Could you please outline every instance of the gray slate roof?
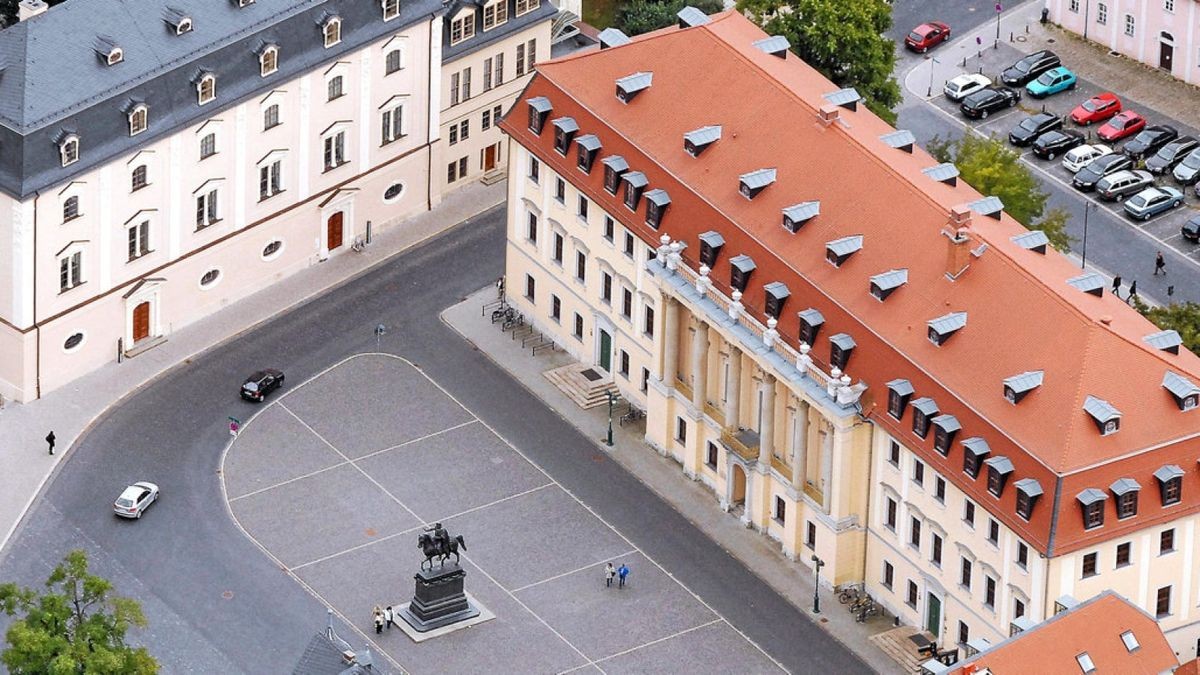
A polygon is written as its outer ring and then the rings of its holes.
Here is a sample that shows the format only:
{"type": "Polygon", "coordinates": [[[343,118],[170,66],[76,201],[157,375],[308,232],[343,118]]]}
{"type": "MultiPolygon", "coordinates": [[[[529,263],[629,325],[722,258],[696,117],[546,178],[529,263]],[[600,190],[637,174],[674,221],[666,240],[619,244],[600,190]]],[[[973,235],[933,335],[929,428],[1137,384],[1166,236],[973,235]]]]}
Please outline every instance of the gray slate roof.
{"type": "Polygon", "coordinates": [[[947,162],[930,167],[922,170],[922,173],[934,180],[941,182],[945,182],[958,177],[960,173],[956,166],[952,163],[947,162]]]}
{"type": "Polygon", "coordinates": [[[756,269],[756,265],[751,257],[745,254],[741,254],[730,259],[730,265],[740,270],[745,273],[748,273],[756,269]]]}
{"type": "Polygon", "coordinates": [[[1113,406],[1108,402],[1102,399],[1090,395],[1086,397],[1083,408],[1087,412],[1095,419],[1100,422],[1105,422],[1112,419],[1121,417],[1121,413],[1113,406]]]}
{"type": "Polygon", "coordinates": [[[990,454],[990,447],[986,440],[980,437],[972,437],[963,440],[962,443],[966,451],[977,457],[984,456],[990,454]]]}
{"type": "Polygon", "coordinates": [[[609,155],[601,160],[600,162],[615,172],[620,173],[629,169],[629,164],[621,155],[609,155]]]}
{"type": "Polygon", "coordinates": [[[639,171],[635,171],[624,174],[622,179],[634,187],[644,187],[648,184],[648,180],[644,173],[639,171]]]}
{"type": "Polygon", "coordinates": [[[722,129],[721,125],[708,125],[685,133],[684,136],[685,141],[689,141],[695,146],[700,147],[712,143],[721,138],[722,129]]]}
{"type": "Polygon", "coordinates": [[[928,417],[929,416],[936,415],[938,411],[938,407],[936,403],[932,398],[927,397],[923,397],[912,402],[912,407],[928,417]]]}
{"type": "Polygon", "coordinates": [[[787,286],[783,282],[775,281],[764,285],[764,291],[771,296],[780,300],[788,298],[790,296],[790,292],[787,286]]]}
{"type": "Polygon", "coordinates": [[[1103,289],[1106,284],[1104,277],[1097,273],[1093,272],[1087,272],[1087,273],[1068,279],[1066,283],[1084,292],[1096,294],[1102,293],[1103,289]]]}
{"type": "Polygon", "coordinates": [[[863,98],[853,87],[841,89],[830,93],[824,94],[823,98],[833,104],[845,107],[855,104],[863,98]]]}
{"type": "Polygon", "coordinates": [[[781,52],[785,52],[791,47],[786,37],[777,35],[755,41],[752,45],[769,54],[775,54],[781,52]]]}
{"type": "Polygon", "coordinates": [[[671,203],[670,197],[668,193],[665,189],[658,188],[648,191],[645,195],[646,199],[660,207],[663,207],[671,203]]]}
{"type": "Polygon", "coordinates": [[[901,378],[890,381],[886,383],[886,387],[895,392],[897,395],[902,396],[910,395],[914,393],[914,389],[910,382],[906,379],[901,378]]]}
{"type": "Polygon", "coordinates": [[[888,290],[897,288],[907,283],[908,277],[908,270],[906,269],[895,269],[882,273],[870,277],[870,282],[882,290],[888,290]]]}
{"type": "Polygon", "coordinates": [[[1004,207],[1002,202],[998,197],[992,196],[988,196],[970,203],[969,207],[982,215],[997,217],[1004,207]]]}
{"type": "Polygon", "coordinates": [[[1101,501],[1107,500],[1108,496],[1102,491],[1095,488],[1088,488],[1077,494],[1077,500],[1082,504],[1086,506],[1101,501]]]}
{"type": "Polygon", "coordinates": [[[850,335],[845,333],[839,333],[829,337],[831,343],[846,351],[856,348],[856,343],[850,335]]]}
{"type": "Polygon", "coordinates": [[[598,38],[602,46],[615,47],[627,44],[631,42],[630,38],[618,29],[610,27],[603,30],[598,34],[598,38]]]}
{"type": "Polygon", "coordinates": [[[557,129],[564,133],[573,133],[579,131],[579,125],[573,117],[565,116],[554,119],[552,123],[557,129]]]}
{"type": "Polygon", "coordinates": [[[1031,498],[1043,495],[1044,493],[1039,481],[1033,478],[1024,478],[1015,482],[1014,486],[1018,491],[1022,492],[1031,498]]]}
{"type": "Polygon", "coordinates": [[[815,308],[809,308],[799,312],[798,313],[799,319],[812,326],[819,326],[824,324],[824,318],[820,311],[815,308]]]}
{"type": "Polygon", "coordinates": [[[1007,474],[1014,471],[1014,467],[1010,459],[1005,456],[996,456],[985,460],[985,464],[990,468],[1002,474],[1007,474]]]}
{"type": "Polygon", "coordinates": [[[1183,477],[1185,474],[1182,468],[1177,465],[1165,465],[1154,472],[1154,477],[1161,482],[1165,483],[1173,479],[1183,477]]]}
{"type": "Polygon", "coordinates": [[[961,430],[961,425],[955,416],[948,414],[942,414],[932,419],[931,423],[942,428],[946,433],[956,432],[961,430]]]}
{"type": "Polygon", "coordinates": [[[589,151],[598,151],[601,147],[601,140],[594,134],[587,134],[577,138],[576,143],[581,147],[589,151]]]}
{"type": "Polygon", "coordinates": [[[650,87],[652,83],[653,72],[643,72],[645,71],[631,74],[617,79],[615,84],[627,93],[634,93],[650,87]]]}
{"type": "Polygon", "coordinates": [[[704,12],[695,7],[689,5],[680,10],[677,14],[677,18],[687,26],[692,27],[709,23],[710,19],[704,12]]]}
{"type": "Polygon", "coordinates": [[[1121,478],[1115,481],[1110,485],[1110,489],[1115,495],[1120,496],[1131,491],[1139,491],[1141,486],[1135,479],[1126,477],[1127,478],[1121,478]]]}

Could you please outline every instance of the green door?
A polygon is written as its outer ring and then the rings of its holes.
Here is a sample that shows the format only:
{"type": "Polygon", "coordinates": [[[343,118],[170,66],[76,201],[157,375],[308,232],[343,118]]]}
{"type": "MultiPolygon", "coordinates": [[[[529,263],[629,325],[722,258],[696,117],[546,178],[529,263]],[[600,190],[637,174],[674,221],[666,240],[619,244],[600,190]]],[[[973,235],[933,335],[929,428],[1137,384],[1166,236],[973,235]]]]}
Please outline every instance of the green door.
{"type": "Polygon", "coordinates": [[[607,331],[600,329],[600,367],[606,371],[611,371],[611,360],[612,342],[611,337],[607,331]]]}
{"type": "Polygon", "coordinates": [[[933,634],[936,639],[939,636],[941,620],[941,602],[939,598],[931,593],[927,593],[927,620],[926,627],[927,631],[933,634]]]}

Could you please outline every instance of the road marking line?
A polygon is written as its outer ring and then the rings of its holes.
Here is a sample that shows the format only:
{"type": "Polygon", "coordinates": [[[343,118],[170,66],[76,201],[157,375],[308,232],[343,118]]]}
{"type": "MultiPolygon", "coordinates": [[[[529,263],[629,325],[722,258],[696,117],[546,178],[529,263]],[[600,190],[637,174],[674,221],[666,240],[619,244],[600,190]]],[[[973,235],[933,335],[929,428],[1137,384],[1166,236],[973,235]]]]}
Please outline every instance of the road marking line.
{"type": "Polygon", "coordinates": [[[443,434],[451,432],[478,422],[478,418],[475,418],[470,421],[458,424],[405,442],[366,454],[351,461],[357,462],[369,458],[416,443],[436,437],[443,434]]]}
{"type": "Polygon", "coordinates": [[[515,593],[552,581],[601,565],[612,560],[634,555],[640,551],[635,550],[631,550],[618,554],[609,556],[599,561],[565,572],[513,589],[510,592],[515,593]]]}
{"type": "Polygon", "coordinates": [[[610,655],[566,671],[561,671],[559,675],[563,675],[590,666],[600,667],[596,664],[640,650],[646,647],[652,646],[719,623],[724,623],[729,626],[727,621],[721,617],[702,624],[686,629],[677,632],[610,655]]]}
{"type": "Polygon", "coordinates": [[[431,522],[443,522],[466,515],[515,499],[534,493],[549,487],[555,487],[555,483],[546,483],[537,487],[504,497],[482,505],[474,507],[452,515],[446,516],[434,520],[431,522]]]}
{"type": "Polygon", "coordinates": [[[262,488],[253,491],[236,497],[229,498],[228,501],[231,503],[283,486],[312,477],[339,467],[345,466],[351,462],[346,461],[342,461],[327,467],[320,469],[262,488]]]}

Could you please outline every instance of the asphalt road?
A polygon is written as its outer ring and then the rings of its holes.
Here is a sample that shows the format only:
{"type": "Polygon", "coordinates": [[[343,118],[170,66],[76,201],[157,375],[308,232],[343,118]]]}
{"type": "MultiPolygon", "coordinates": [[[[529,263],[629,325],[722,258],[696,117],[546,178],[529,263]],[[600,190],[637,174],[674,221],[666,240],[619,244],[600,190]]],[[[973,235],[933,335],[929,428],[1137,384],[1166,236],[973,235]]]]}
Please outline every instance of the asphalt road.
{"type": "MultiPolygon", "coordinates": [[[[375,325],[388,326],[380,349],[409,358],[566,487],[793,672],[868,672],[867,666],[618,465],[606,460],[593,444],[439,321],[440,311],[500,275],[503,264],[504,210],[498,208],[255,330],[183,364],[117,406],[82,439],[34,507],[0,564],[0,578],[37,586],[64,551],[80,546],[90,551],[98,571],[116,581],[118,592],[143,602],[152,626],[139,636],[163,662],[166,672],[278,672],[291,670],[310,637],[324,626],[324,608],[275,566],[238,531],[224,509],[216,472],[227,434],[226,416],[246,417],[252,410],[235,392],[244,374],[264,365],[284,369],[290,382],[300,382],[351,354],[376,350],[375,325]],[[153,480],[162,488],[162,499],[138,522],[115,519],[109,506],[122,487],[133,480],[153,480]]],[[[348,627],[340,634],[356,642],[348,627]]]]}

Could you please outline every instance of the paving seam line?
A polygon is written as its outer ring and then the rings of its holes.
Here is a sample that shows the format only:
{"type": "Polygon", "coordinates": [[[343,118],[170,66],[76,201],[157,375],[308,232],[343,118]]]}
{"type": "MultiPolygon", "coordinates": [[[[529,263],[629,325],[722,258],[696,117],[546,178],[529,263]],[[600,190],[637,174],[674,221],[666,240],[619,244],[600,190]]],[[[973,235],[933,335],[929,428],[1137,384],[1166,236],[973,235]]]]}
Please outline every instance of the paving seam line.
{"type": "Polygon", "coordinates": [[[724,618],[718,618],[709,621],[645,643],[636,646],[593,661],[560,674],[561,675],[591,666],[599,667],[599,663],[632,653],[640,650],[690,633],[716,624],[724,623],[731,626],[724,618]]]}
{"type": "Polygon", "coordinates": [[[539,580],[511,590],[510,592],[514,594],[542,584],[557,580],[598,566],[612,560],[631,556],[639,552],[636,550],[629,550],[621,553],[606,557],[598,561],[593,562],[586,565],[539,580]]]}

